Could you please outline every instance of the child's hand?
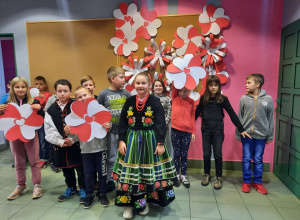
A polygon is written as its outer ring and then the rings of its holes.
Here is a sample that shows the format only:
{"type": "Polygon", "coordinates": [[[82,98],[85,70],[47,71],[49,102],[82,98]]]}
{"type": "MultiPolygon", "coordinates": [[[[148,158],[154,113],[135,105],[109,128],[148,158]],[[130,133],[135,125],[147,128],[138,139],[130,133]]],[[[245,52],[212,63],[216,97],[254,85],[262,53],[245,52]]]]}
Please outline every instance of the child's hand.
{"type": "MultiPolygon", "coordinates": [[[[251,139],[253,138],[245,131],[240,134],[243,136],[244,139],[246,135],[248,137],[251,139]]],[[[239,141],[240,141],[240,140],[239,139],[239,141]]]]}
{"type": "Polygon", "coordinates": [[[156,149],[154,153],[154,154],[158,154],[156,155],[161,156],[165,151],[164,145],[157,145],[156,149]]]}
{"type": "Polygon", "coordinates": [[[39,93],[39,97],[42,98],[44,98],[44,95],[41,93],[39,93]]]}
{"type": "Polygon", "coordinates": [[[41,109],[41,105],[39,104],[32,104],[31,107],[33,109],[40,110],[41,109]]]}
{"type": "Polygon", "coordinates": [[[72,146],[72,142],[71,142],[70,138],[66,138],[64,143],[63,146],[63,147],[72,146]]]}
{"type": "Polygon", "coordinates": [[[2,115],[4,110],[8,109],[7,108],[7,104],[4,104],[0,105],[0,115],[2,115]]]}
{"type": "Polygon", "coordinates": [[[191,142],[195,141],[195,134],[192,134],[191,137],[191,142]]]}
{"type": "Polygon", "coordinates": [[[68,134],[66,135],[70,134],[70,126],[69,125],[65,125],[64,130],[65,134],[68,134]]]}
{"type": "Polygon", "coordinates": [[[127,150],[125,142],[121,141],[119,143],[119,149],[118,149],[123,156],[125,156],[126,152],[126,148],[127,150]]]}
{"type": "Polygon", "coordinates": [[[109,122],[107,122],[101,125],[106,129],[110,129],[111,126],[109,122]]]}
{"type": "Polygon", "coordinates": [[[273,140],[270,140],[266,141],[266,144],[270,144],[272,141],[273,140]]]}

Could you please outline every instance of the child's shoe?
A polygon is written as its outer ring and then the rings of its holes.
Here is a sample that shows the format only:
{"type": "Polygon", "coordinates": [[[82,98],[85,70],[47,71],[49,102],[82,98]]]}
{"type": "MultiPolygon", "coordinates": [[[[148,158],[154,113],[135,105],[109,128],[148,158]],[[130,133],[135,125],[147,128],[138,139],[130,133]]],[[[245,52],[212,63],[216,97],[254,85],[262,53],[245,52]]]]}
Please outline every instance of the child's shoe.
{"type": "Polygon", "coordinates": [[[115,190],[115,185],[114,181],[108,181],[107,184],[107,192],[111,192],[111,191],[115,190]]]}
{"type": "Polygon", "coordinates": [[[41,169],[45,169],[49,164],[49,162],[48,161],[44,161],[40,160],[39,165],[41,169]]]}
{"type": "Polygon", "coordinates": [[[129,206],[125,206],[124,208],[123,217],[125,219],[131,219],[133,216],[133,207],[129,206]]]}
{"type": "Polygon", "coordinates": [[[218,190],[222,188],[222,177],[216,177],[216,180],[214,185],[214,189],[218,190]]]}
{"type": "Polygon", "coordinates": [[[55,167],[53,163],[50,163],[50,167],[52,171],[56,173],[59,172],[59,169],[55,167]]]}
{"type": "Polygon", "coordinates": [[[245,193],[250,193],[251,184],[249,183],[243,183],[241,190],[245,193]]]}
{"type": "Polygon", "coordinates": [[[182,176],[182,179],[181,180],[183,184],[186,188],[190,188],[190,184],[187,178],[185,177],[187,176],[182,176]]]}
{"type": "Polygon", "coordinates": [[[98,201],[100,201],[100,202],[103,207],[107,207],[109,203],[109,201],[108,201],[106,193],[99,193],[98,191],[97,195],[98,197],[98,201]]]}
{"type": "Polygon", "coordinates": [[[94,196],[92,193],[91,195],[87,195],[85,199],[84,206],[85,210],[86,209],[90,208],[94,200],[94,196]]]}
{"type": "Polygon", "coordinates": [[[142,212],[139,212],[139,215],[147,215],[149,211],[149,206],[147,202],[145,208],[142,212]]]}
{"type": "Polygon", "coordinates": [[[65,193],[58,197],[58,201],[61,202],[62,202],[70,198],[78,193],[79,192],[75,189],[77,188],[69,187],[68,187],[65,192],[65,193]]]}
{"type": "Polygon", "coordinates": [[[177,184],[173,185],[176,187],[179,187],[180,185],[180,178],[178,174],[177,176],[177,180],[178,180],[177,184]]]}
{"type": "Polygon", "coordinates": [[[15,189],[7,198],[9,200],[13,200],[17,198],[21,195],[27,192],[28,191],[26,187],[26,185],[22,186],[21,185],[17,185],[15,189]]]}
{"type": "Polygon", "coordinates": [[[86,196],[86,191],[84,189],[80,189],[78,194],[80,198],[79,197],[79,202],[80,204],[84,204],[85,203],[85,199],[87,195],[86,196]]]}
{"type": "Polygon", "coordinates": [[[268,193],[264,186],[261,184],[252,183],[252,187],[256,189],[259,193],[266,195],[268,193]]]}
{"type": "Polygon", "coordinates": [[[34,187],[33,192],[32,199],[36,199],[41,197],[42,195],[42,186],[39,184],[35,184],[34,187]]]}
{"type": "Polygon", "coordinates": [[[207,186],[210,182],[210,175],[208,174],[204,174],[204,175],[203,179],[201,183],[203,186],[207,186]]]}

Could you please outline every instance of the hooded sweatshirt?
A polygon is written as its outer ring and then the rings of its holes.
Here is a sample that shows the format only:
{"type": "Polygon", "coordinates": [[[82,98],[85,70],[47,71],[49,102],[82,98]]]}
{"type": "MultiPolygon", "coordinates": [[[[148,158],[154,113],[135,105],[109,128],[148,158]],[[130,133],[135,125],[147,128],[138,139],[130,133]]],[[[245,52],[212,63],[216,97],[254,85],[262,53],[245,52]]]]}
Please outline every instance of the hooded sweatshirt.
{"type": "MultiPolygon", "coordinates": [[[[259,139],[266,139],[266,141],[272,141],[274,134],[274,112],[273,101],[271,96],[266,94],[266,91],[262,89],[260,93],[257,98],[250,94],[246,94],[241,97],[239,105],[239,109],[238,116],[245,130],[252,138],[259,139]]],[[[240,132],[236,129],[236,139],[240,141],[241,137],[240,132]]]]}

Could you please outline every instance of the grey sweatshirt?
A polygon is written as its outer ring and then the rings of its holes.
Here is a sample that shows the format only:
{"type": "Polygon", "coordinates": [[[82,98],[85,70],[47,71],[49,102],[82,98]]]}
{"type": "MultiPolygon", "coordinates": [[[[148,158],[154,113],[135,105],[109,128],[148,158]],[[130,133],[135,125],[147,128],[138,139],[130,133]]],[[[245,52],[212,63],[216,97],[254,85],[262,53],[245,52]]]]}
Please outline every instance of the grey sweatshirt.
{"type": "MultiPolygon", "coordinates": [[[[255,99],[253,95],[249,94],[243,95],[240,100],[238,116],[246,132],[252,137],[256,139],[266,139],[266,141],[272,140],[274,135],[274,112],[273,101],[271,96],[266,94],[266,91],[262,89],[258,97],[255,99]]],[[[240,132],[236,129],[236,139],[240,141],[241,137],[240,132]]]]}

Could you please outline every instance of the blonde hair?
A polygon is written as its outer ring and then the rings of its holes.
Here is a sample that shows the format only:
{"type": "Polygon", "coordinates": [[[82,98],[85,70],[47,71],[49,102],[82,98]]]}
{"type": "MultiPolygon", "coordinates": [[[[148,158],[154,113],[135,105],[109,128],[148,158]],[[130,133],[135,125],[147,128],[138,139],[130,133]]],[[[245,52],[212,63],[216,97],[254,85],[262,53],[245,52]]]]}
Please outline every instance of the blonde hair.
{"type": "Polygon", "coordinates": [[[84,85],[82,84],[85,83],[87,81],[92,81],[95,87],[95,82],[93,78],[91,76],[87,75],[88,76],[83,76],[80,80],[80,85],[84,85]]]}
{"type": "Polygon", "coordinates": [[[110,67],[107,72],[107,77],[109,82],[112,83],[111,78],[111,77],[115,77],[119,75],[120,74],[124,74],[125,72],[121,67],[113,66],[114,67],[110,67]]]}
{"type": "Polygon", "coordinates": [[[23,77],[16,77],[14,78],[13,78],[10,84],[10,89],[9,94],[8,103],[16,103],[17,105],[17,98],[14,92],[14,88],[17,83],[22,82],[25,84],[27,91],[27,96],[26,94],[28,104],[32,104],[34,100],[35,99],[31,96],[29,86],[27,80],[23,77]]]}
{"type": "Polygon", "coordinates": [[[82,86],[78,86],[75,90],[74,94],[76,99],[77,99],[77,93],[79,90],[83,90],[82,89],[87,91],[89,95],[90,94],[91,95],[89,91],[86,87],[82,86]]]}
{"type": "Polygon", "coordinates": [[[135,78],[134,82],[138,76],[142,76],[145,77],[149,84],[150,85],[151,85],[151,81],[149,75],[144,72],[142,72],[138,73],[135,77],[135,78]]]}

